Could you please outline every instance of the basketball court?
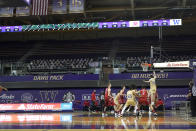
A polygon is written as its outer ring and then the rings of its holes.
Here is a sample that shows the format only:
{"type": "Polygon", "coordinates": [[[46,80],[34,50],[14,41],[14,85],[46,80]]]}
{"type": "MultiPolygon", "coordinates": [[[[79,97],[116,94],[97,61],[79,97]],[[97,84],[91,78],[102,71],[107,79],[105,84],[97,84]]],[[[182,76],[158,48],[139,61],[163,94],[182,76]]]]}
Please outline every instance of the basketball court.
{"type": "Polygon", "coordinates": [[[182,112],[178,111],[167,111],[163,112],[159,112],[159,117],[150,116],[146,113],[139,117],[132,116],[131,113],[126,113],[124,117],[120,117],[115,118],[113,114],[110,114],[106,117],[101,117],[100,113],[77,112],[71,113],[8,113],[0,114],[0,118],[1,122],[0,126],[0,130],[5,131],[11,131],[15,130],[20,131],[48,131],[77,130],[98,130],[96,129],[103,130],[128,130],[132,131],[137,130],[152,130],[157,131],[162,130],[169,131],[173,130],[177,131],[188,130],[196,130],[196,119],[192,119],[187,115],[182,112]]]}

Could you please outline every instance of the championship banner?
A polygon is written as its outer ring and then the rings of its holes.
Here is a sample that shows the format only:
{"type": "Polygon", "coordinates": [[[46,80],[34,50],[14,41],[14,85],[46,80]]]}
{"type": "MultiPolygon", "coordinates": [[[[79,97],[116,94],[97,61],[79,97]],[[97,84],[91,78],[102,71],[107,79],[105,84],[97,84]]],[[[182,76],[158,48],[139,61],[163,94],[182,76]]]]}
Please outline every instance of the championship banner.
{"type": "Polygon", "coordinates": [[[29,16],[30,14],[30,9],[27,5],[26,7],[16,7],[16,16],[29,16]]]}
{"type": "Polygon", "coordinates": [[[84,11],[84,0],[70,0],[69,3],[69,12],[72,13],[83,13],[84,11]]]}
{"type": "Polygon", "coordinates": [[[67,12],[67,0],[53,0],[52,13],[53,14],[66,14],[67,12]]]}
{"type": "Polygon", "coordinates": [[[13,7],[8,7],[6,8],[0,8],[0,17],[13,17],[13,13],[14,9],[13,7]]]}
{"type": "Polygon", "coordinates": [[[154,68],[189,68],[189,63],[191,62],[187,61],[180,61],[178,62],[172,62],[158,63],[153,63],[154,68]]]}

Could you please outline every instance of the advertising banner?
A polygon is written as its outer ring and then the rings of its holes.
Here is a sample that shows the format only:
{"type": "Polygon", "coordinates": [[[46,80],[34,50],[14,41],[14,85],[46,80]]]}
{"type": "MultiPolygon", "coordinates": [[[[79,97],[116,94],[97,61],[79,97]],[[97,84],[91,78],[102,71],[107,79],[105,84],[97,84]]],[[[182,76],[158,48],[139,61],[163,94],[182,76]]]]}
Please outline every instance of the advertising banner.
{"type": "Polygon", "coordinates": [[[3,123],[28,123],[41,124],[39,123],[46,124],[60,124],[61,120],[61,114],[57,114],[53,113],[49,114],[43,113],[45,114],[0,114],[0,122],[3,123]]]}
{"type": "Polygon", "coordinates": [[[11,111],[18,110],[25,110],[29,111],[34,110],[72,110],[72,103],[23,103],[19,104],[0,104],[0,111],[4,111],[13,110],[11,111]]]}
{"type": "MultiPolygon", "coordinates": [[[[99,104],[100,93],[105,91],[105,88],[95,88],[91,87],[93,88],[78,88],[54,89],[24,89],[16,90],[2,91],[0,95],[0,111],[9,110],[41,110],[70,110],[73,105],[73,110],[82,110],[84,101],[89,101],[91,106],[91,94],[95,89],[96,91],[96,98],[99,104]],[[19,104],[22,103],[24,104],[19,104]]],[[[160,88],[159,85],[157,89],[158,95],[158,97],[164,101],[166,108],[171,108],[171,102],[174,101],[184,101],[188,99],[187,97],[188,91],[188,84],[187,87],[164,87],[160,88]]],[[[111,92],[114,97],[118,91],[122,88],[119,87],[112,87],[112,88],[111,92]]],[[[140,86],[136,89],[140,90],[140,86]]],[[[126,92],[128,91],[128,87],[125,91],[126,92]]],[[[149,89],[149,86],[147,86],[147,89],[149,89]]]]}
{"type": "Polygon", "coordinates": [[[176,62],[172,62],[158,63],[153,63],[154,68],[188,68],[189,67],[189,63],[191,62],[188,61],[180,61],[176,62]]]}

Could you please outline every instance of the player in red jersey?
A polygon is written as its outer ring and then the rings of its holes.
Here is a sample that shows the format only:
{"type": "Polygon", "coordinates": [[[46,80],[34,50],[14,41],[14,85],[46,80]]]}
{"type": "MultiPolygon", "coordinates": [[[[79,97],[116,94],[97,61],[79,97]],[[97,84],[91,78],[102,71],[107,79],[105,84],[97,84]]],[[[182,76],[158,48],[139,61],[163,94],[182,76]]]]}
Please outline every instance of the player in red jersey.
{"type": "Polygon", "coordinates": [[[141,108],[147,106],[149,106],[148,97],[148,92],[144,86],[143,86],[141,90],[140,91],[139,104],[141,107],[141,108]]]}
{"type": "Polygon", "coordinates": [[[121,90],[120,89],[119,93],[117,93],[116,97],[114,99],[114,105],[115,113],[115,117],[118,115],[120,115],[121,110],[123,106],[125,103],[125,98],[124,100],[125,93],[124,95],[125,87],[124,85],[121,90]]]}
{"type": "Polygon", "coordinates": [[[106,111],[107,107],[109,107],[111,102],[113,98],[111,94],[111,83],[108,83],[108,86],[105,90],[105,102],[104,113],[103,111],[102,116],[104,116],[106,111]]]}
{"type": "Polygon", "coordinates": [[[126,87],[124,86],[123,85],[120,95],[119,103],[120,105],[118,109],[120,111],[125,103],[126,103],[125,96],[125,92],[124,94],[126,87]]]}

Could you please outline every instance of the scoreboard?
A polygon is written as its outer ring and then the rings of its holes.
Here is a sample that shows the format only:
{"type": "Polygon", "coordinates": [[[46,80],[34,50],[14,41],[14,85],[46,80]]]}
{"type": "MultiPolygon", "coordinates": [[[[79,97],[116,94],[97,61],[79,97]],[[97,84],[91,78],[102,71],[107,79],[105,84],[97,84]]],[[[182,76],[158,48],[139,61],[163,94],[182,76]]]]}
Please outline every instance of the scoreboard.
{"type": "Polygon", "coordinates": [[[152,27],[171,26],[181,26],[182,24],[182,19],[169,19],[167,20],[151,20],[133,21],[127,21],[109,22],[101,22],[83,23],[74,23],[56,24],[50,24],[34,25],[30,25],[12,26],[0,26],[0,32],[18,32],[37,31],[45,31],[56,30],[60,30],[79,29],[100,29],[123,28],[130,28],[152,27]]]}
{"type": "Polygon", "coordinates": [[[167,20],[153,20],[137,21],[128,21],[112,22],[99,22],[99,29],[106,28],[126,28],[141,27],[152,27],[159,26],[157,27],[164,26],[178,26],[182,25],[182,20],[180,19],[171,19],[167,20]]]}

